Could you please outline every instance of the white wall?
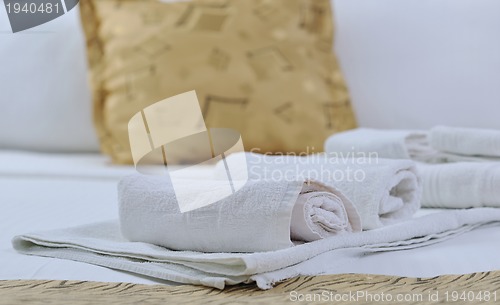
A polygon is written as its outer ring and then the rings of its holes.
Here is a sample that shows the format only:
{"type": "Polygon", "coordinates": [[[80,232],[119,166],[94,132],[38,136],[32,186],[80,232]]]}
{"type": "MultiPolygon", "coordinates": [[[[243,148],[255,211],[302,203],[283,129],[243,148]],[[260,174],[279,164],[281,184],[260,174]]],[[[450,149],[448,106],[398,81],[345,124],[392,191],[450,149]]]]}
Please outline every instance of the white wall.
{"type": "Polygon", "coordinates": [[[389,128],[427,128],[437,124],[443,124],[490,128],[500,128],[500,1],[496,0],[334,0],[337,28],[336,49],[350,89],[360,125],[368,127],[389,128]]]}

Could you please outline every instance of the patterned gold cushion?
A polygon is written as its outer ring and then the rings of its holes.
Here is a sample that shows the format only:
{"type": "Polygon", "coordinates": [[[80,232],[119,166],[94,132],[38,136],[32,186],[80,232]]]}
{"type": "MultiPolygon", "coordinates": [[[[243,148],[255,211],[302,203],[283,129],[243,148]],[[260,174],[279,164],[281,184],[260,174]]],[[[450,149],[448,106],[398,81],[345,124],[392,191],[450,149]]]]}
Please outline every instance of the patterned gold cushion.
{"type": "Polygon", "coordinates": [[[131,157],[127,131],[128,120],[141,109],[165,98],[196,89],[207,126],[233,128],[240,131],[246,150],[261,152],[304,152],[321,151],[324,139],[334,132],[356,127],[347,90],[335,57],[332,53],[333,23],[329,0],[200,0],[166,3],[150,0],[81,0],[81,13],[86,34],[94,97],[94,115],[103,151],[111,155],[116,163],[131,163],[131,157]]]}

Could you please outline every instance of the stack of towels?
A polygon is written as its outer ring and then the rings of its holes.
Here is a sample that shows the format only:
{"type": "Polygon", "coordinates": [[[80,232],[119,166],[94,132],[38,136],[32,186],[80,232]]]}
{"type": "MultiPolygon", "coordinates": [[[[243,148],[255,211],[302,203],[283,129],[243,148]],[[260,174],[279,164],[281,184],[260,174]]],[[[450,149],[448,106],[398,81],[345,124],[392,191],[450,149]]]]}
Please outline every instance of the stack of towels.
{"type": "Polygon", "coordinates": [[[365,129],[357,129],[333,135],[326,141],[325,150],[330,156],[367,154],[376,155],[382,158],[401,159],[411,159],[415,161],[422,179],[423,187],[422,206],[436,208],[500,207],[500,131],[490,130],[439,126],[427,131],[405,131],[365,129]]]}
{"type": "MultiPolygon", "coordinates": [[[[246,162],[233,162],[241,159],[239,154],[230,155],[226,161],[234,166],[233,170],[248,172],[249,180],[243,188],[234,194],[215,203],[186,213],[181,213],[172,188],[165,177],[134,175],[124,178],[118,188],[121,226],[123,235],[131,241],[150,243],[177,250],[192,250],[206,252],[243,252],[272,251],[286,248],[298,243],[313,241],[337,235],[359,232],[363,229],[374,229],[410,218],[420,208],[421,187],[414,163],[408,160],[338,160],[326,158],[326,154],[307,157],[273,157],[245,152],[246,162]],[[350,171],[364,181],[354,181],[355,177],[345,179],[350,171]],[[335,177],[329,173],[336,173],[345,177],[335,177]]],[[[223,180],[226,176],[224,163],[220,162],[215,168],[212,181],[223,180]]],[[[203,181],[187,180],[186,185],[199,188],[203,181]]]]}
{"type": "MultiPolygon", "coordinates": [[[[326,153],[302,157],[292,156],[272,156],[244,153],[244,162],[238,163],[243,153],[228,156],[226,161],[233,166],[232,171],[248,173],[248,181],[239,191],[212,204],[182,213],[176,199],[175,191],[167,176],[148,176],[137,174],[123,178],[118,187],[119,220],[54,231],[25,234],[14,238],[13,245],[21,253],[76,260],[168,280],[222,288],[226,285],[254,281],[263,289],[271,288],[274,283],[302,274],[313,275],[319,272],[308,269],[313,263],[300,265],[328,252],[335,260],[349,254],[336,249],[357,248],[369,252],[391,251],[425,246],[493,222],[500,222],[500,210],[485,208],[445,212],[411,219],[420,206],[453,207],[499,206],[499,165],[487,162],[500,157],[500,136],[494,132],[441,128],[436,128],[430,132],[386,131],[359,129],[332,136],[326,143],[326,153]]],[[[182,182],[182,188],[205,189],[216,194],[216,183],[227,178],[226,163],[219,163],[212,169],[210,182],[192,177],[182,182]]],[[[195,206],[198,199],[193,195],[192,201],[195,206]]]]}

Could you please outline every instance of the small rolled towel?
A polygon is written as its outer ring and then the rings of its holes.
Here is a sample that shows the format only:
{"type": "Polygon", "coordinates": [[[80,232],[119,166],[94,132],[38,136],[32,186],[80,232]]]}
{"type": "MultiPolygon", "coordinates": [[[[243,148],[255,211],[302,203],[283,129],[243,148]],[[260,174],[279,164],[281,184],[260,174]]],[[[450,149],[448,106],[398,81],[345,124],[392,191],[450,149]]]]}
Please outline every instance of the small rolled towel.
{"type": "Polygon", "coordinates": [[[462,162],[460,163],[438,164],[433,165],[425,164],[419,164],[418,168],[422,177],[423,185],[423,191],[422,206],[426,207],[441,208],[461,208],[484,207],[500,207],[500,163],[486,163],[462,162]]]}
{"type": "Polygon", "coordinates": [[[469,156],[500,157],[500,131],[498,130],[467,128],[459,128],[443,126],[438,126],[431,129],[430,134],[430,145],[437,150],[450,153],[469,156]]]}
{"type": "MultiPolygon", "coordinates": [[[[130,241],[154,244],[175,250],[187,250],[205,252],[250,252],[273,251],[293,246],[295,240],[307,242],[343,233],[362,231],[359,216],[351,202],[338,190],[318,182],[301,180],[285,181],[249,181],[239,191],[212,204],[181,214],[176,198],[174,190],[167,176],[147,176],[136,174],[122,179],[118,187],[119,210],[122,235],[130,241]]],[[[186,180],[177,182],[178,187],[180,182],[187,188],[205,188],[215,195],[227,186],[221,180],[186,180]]],[[[199,200],[193,196],[192,201],[199,200]]]]}
{"type": "MultiPolygon", "coordinates": [[[[290,156],[273,156],[250,153],[245,153],[247,162],[241,166],[247,166],[249,177],[258,180],[283,180],[292,181],[297,179],[314,180],[339,190],[353,202],[360,216],[363,230],[374,229],[410,218],[420,208],[421,192],[420,178],[417,173],[415,163],[409,160],[399,160],[359,158],[329,158],[327,154],[317,154],[306,157],[290,156]]],[[[232,154],[227,159],[240,158],[239,154],[232,154]]],[[[222,168],[222,164],[218,164],[218,168],[222,168]]]]}
{"type": "Polygon", "coordinates": [[[330,237],[330,236],[361,231],[361,221],[354,205],[341,192],[335,191],[317,183],[305,183],[303,188],[293,208],[290,226],[291,240],[308,242],[330,237]]]}

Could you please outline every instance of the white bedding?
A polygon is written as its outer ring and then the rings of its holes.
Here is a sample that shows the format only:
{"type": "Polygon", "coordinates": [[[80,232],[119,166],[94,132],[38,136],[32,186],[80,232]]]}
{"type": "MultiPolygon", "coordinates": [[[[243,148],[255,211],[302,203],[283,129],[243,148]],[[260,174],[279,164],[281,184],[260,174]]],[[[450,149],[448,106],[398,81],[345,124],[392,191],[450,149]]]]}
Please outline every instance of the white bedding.
{"type": "MultiPolygon", "coordinates": [[[[116,184],[120,177],[134,171],[130,166],[111,166],[105,157],[98,155],[50,155],[0,151],[0,280],[11,279],[88,280],[110,282],[157,283],[162,281],[77,262],[48,258],[20,255],[13,250],[10,241],[13,236],[33,231],[60,228],[117,218],[116,184]]],[[[358,256],[355,249],[344,249],[353,253],[347,261],[331,261],[327,253],[302,264],[312,264],[314,268],[319,268],[327,273],[361,273],[394,275],[418,277],[427,277],[445,274],[460,274],[483,271],[500,270],[500,260],[498,256],[500,249],[500,226],[475,230],[439,244],[417,249],[373,254],[368,256],[358,256]]],[[[420,214],[432,212],[423,210],[420,214]]]]}

